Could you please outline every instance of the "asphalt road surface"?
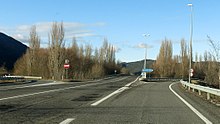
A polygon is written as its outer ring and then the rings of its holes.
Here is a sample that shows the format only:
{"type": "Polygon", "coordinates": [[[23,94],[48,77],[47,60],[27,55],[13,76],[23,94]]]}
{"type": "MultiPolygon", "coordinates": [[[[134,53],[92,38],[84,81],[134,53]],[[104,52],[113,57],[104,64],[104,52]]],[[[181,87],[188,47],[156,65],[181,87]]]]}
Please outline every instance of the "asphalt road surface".
{"type": "Polygon", "coordinates": [[[59,124],[128,124],[187,124],[220,123],[220,108],[190,93],[186,92],[179,86],[178,82],[141,82],[137,80],[137,77],[131,76],[119,76],[105,79],[87,82],[37,82],[28,84],[14,85],[0,85],[0,124],[59,124]]]}

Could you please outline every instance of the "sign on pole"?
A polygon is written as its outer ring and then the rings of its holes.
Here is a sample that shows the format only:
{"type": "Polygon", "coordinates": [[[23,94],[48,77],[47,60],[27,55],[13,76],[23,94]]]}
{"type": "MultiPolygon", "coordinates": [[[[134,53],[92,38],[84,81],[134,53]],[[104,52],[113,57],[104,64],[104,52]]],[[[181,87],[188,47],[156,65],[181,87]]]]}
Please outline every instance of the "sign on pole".
{"type": "Polygon", "coordinates": [[[68,69],[70,68],[69,61],[68,59],[65,59],[65,64],[64,65],[66,77],[67,80],[68,78],[68,69]]]}
{"type": "Polygon", "coordinates": [[[193,73],[190,73],[191,78],[193,75],[193,73]]]}
{"type": "Polygon", "coordinates": [[[68,64],[64,64],[64,68],[67,69],[71,66],[68,64]]]}
{"type": "Polygon", "coordinates": [[[153,69],[143,69],[142,72],[145,72],[149,73],[153,72],[153,69]]]}
{"type": "Polygon", "coordinates": [[[190,69],[190,75],[192,78],[194,70],[192,69],[190,69]]]}
{"type": "Polygon", "coordinates": [[[67,59],[65,59],[65,64],[69,64],[69,60],[67,59]]]}

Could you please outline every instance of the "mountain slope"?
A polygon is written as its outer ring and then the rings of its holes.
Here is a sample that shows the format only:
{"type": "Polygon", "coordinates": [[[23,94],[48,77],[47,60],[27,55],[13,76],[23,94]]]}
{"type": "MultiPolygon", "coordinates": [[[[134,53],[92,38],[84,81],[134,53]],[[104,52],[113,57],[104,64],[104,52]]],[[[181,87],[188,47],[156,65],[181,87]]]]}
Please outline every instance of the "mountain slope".
{"type": "Polygon", "coordinates": [[[11,37],[4,34],[0,32],[0,67],[4,65],[8,70],[12,70],[16,61],[25,53],[28,47],[20,42],[11,37]]]}
{"type": "MultiPolygon", "coordinates": [[[[126,67],[129,71],[129,72],[134,74],[139,73],[142,71],[144,63],[144,60],[139,61],[126,63],[126,67]]],[[[154,60],[148,60],[147,58],[147,68],[152,68],[152,64],[156,61],[154,60]]]]}

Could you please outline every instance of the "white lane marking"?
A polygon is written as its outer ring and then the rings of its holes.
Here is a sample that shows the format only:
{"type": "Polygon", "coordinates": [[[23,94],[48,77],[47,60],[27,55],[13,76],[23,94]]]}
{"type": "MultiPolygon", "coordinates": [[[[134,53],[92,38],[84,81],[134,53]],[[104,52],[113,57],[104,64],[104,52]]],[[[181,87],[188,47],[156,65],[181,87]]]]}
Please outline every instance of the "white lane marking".
{"type": "Polygon", "coordinates": [[[20,87],[15,87],[15,89],[23,88],[34,87],[45,86],[52,85],[65,84],[65,82],[57,82],[59,83],[54,82],[53,83],[49,83],[41,84],[31,85],[20,87]]]}
{"type": "Polygon", "coordinates": [[[156,84],[158,82],[150,82],[140,81],[141,83],[146,84],[156,84]]]}
{"type": "MultiPolygon", "coordinates": [[[[57,92],[65,90],[73,89],[76,88],[83,87],[96,85],[103,84],[111,83],[112,81],[111,82],[103,83],[96,83],[81,85],[72,87],[62,88],[51,90],[40,92],[28,94],[13,96],[11,97],[1,98],[0,101],[12,99],[25,97],[30,96],[42,94],[46,93],[57,92]]],[[[117,81],[123,80],[127,77],[116,80],[117,81]]]]}
{"type": "MultiPolygon", "coordinates": [[[[16,87],[14,88],[0,89],[0,91],[5,90],[3,91],[8,90],[20,89],[25,88],[38,87],[43,86],[56,85],[63,84],[67,84],[67,82],[58,82],[54,81],[51,83],[39,84],[31,85],[16,87]]],[[[97,82],[108,79],[113,78],[111,77],[107,77],[107,78],[96,80],[89,81],[83,82],[79,82],[81,83],[82,83],[97,82]]],[[[74,84],[78,83],[78,82],[74,82],[74,84]]],[[[70,84],[69,81],[68,83],[70,84]]]]}
{"type": "Polygon", "coordinates": [[[125,85],[125,87],[129,87],[130,86],[140,78],[138,76],[135,81],[132,82],[125,85]]]}
{"type": "Polygon", "coordinates": [[[119,93],[125,90],[126,89],[128,89],[128,87],[123,87],[115,91],[107,96],[96,102],[90,105],[92,106],[96,106],[100,104],[101,103],[114,95],[119,93]]]}
{"type": "Polygon", "coordinates": [[[100,104],[101,103],[114,95],[122,92],[127,89],[130,89],[128,87],[131,85],[133,85],[131,84],[137,81],[139,77],[134,81],[132,82],[127,84],[123,87],[122,87],[117,90],[113,92],[107,96],[99,100],[94,103],[91,104],[91,106],[96,106],[100,104]]]}
{"type": "Polygon", "coordinates": [[[197,110],[190,104],[179,95],[172,89],[172,85],[176,84],[177,83],[173,83],[169,85],[169,89],[184,103],[186,105],[198,116],[207,124],[211,124],[213,123],[209,120],[197,110]]]}
{"type": "Polygon", "coordinates": [[[82,87],[87,86],[96,85],[98,83],[93,84],[89,84],[72,87],[64,88],[57,89],[46,91],[34,93],[21,95],[14,96],[5,98],[1,98],[0,101],[11,99],[20,98],[30,96],[42,94],[47,93],[56,92],[70,89],[82,87]]]}
{"type": "Polygon", "coordinates": [[[76,119],[74,118],[67,118],[67,119],[63,121],[60,123],[58,124],[68,124],[76,119]]]}
{"type": "Polygon", "coordinates": [[[35,87],[46,86],[53,85],[66,84],[66,82],[61,82],[55,83],[57,82],[53,82],[51,83],[39,84],[31,85],[21,86],[12,88],[0,89],[0,91],[1,91],[5,90],[3,91],[8,90],[20,89],[27,88],[35,87]]]}

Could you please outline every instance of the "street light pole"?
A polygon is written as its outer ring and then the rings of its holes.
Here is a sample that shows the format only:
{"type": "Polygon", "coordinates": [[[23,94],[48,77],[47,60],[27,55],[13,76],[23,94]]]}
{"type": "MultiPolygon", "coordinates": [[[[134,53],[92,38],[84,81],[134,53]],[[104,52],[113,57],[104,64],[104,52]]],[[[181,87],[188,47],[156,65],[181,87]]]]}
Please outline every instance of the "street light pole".
{"type": "MultiPolygon", "coordinates": [[[[145,47],[145,54],[144,67],[143,69],[146,69],[147,67],[147,44],[145,47]]],[[[147,39],[150,35],[151,34],[143,34],[143,36],[147,39]]],[[[147,76],[145,71],[145,73],[145,79],[147,76]]]]}
{"type": "MultiPolygon", "coordinates": [[[[144,65],[144,69],[146,69],[146,65],[147,53],[147,46],[145,46],[145,58],[144,65]]],[[[151,34],[143,34],[143,36],[147,39],[150,35],[151,34]]]]}
{"type": "Polygon", "coordinates": [[[191,83],[191,75],[192,71],[191,73],[192,63],[192,47],[193,33],[193,4],[188,4],[188,5],[190,8],[190,39],[189,43],[190,41],[189,46],[190,44],[189,49],[189,83],[191,83]]]}
{"type": "Polygon", "coordinates": [[[147,46],[145,49],[145,56],[144,65],[143,69],[146,69],[147,64],[146,66],[147,53],[147,46]]]}

